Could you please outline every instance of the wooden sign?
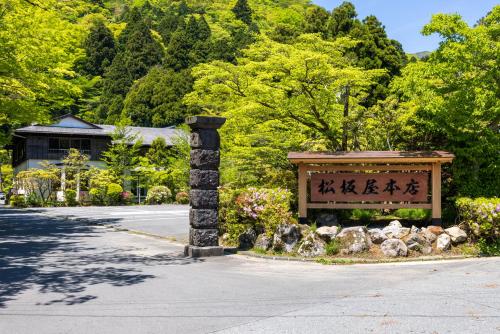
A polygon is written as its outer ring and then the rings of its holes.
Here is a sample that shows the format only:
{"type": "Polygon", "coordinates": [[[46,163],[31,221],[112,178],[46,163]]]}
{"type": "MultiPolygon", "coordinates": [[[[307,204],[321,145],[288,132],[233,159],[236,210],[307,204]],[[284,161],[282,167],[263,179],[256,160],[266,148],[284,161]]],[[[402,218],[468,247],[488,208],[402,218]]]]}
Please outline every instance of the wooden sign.
{"type": "Polygon", "coordinates": [[[311,175],[311,202],[384,202],[388,201],[399,202],[428,202],[429,180],[429,174],[425,172],[423,173],[315,173],[311,175]]]}
{"type": "Polygon", "coordinates": [[[298,197],[299,221],[303,224],[307,223],[307,214],[309,209],[392,209],[409,208],[432,209],[432,224],[439,225],[441,221],[441,164],[452,162],[454,155],[448,152],[440,151],[353,151],[349,152],[290,152],[288,155],[289,161],[298,165],[298,197]],[[310,179],[310,196],[308,196],[308,187],[310,179]]]}

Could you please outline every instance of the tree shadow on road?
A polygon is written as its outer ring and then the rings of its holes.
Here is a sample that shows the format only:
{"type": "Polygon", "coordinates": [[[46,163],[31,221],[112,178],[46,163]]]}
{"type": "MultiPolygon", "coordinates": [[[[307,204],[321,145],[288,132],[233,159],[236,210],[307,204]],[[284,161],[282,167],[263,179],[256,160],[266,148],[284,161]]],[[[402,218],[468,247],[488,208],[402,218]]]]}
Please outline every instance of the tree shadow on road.
{"type": "Polygon", "coordinates": [[[47,305],[57,303],[69,305],[83,303],[98,297],[85,293],[89,286],[100,284],[109,284],[117,287],[135,285],[156,276],[144,273],[139,268],[145,266],[184,265],[203,261],[198,259],[186,258],[177,253],[164,253],[152,256],[134,254],[132,248],[125,245],[118,247],[106,246],[106,242],[96,243],[104,247],[95,247],[81,240],[89,238],[106,238],[105,229],[98,229],[81,221],[69,221],[62,218],[42,216],[35,210],[0,209],[0,309],[7,307],[6,302],[14,299],[25,290],[36,288],[50,299],[54,293],[63,295],[39,304],[47,305]]]}

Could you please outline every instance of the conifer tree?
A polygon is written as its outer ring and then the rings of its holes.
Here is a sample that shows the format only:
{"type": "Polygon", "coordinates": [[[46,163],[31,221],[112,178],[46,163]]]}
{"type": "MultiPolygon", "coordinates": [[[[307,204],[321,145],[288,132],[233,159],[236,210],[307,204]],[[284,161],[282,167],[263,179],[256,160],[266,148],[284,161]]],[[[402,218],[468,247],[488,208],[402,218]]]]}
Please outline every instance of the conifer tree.
{"type": "Polygon", "coordinates": [[[337,37],[348,36],[353,28],[360,25],[359,19],[356,19],[357,15],[355,8],[353,4],[349,2],[343,2],[341,5],[333,9],[332,12],[329,27],[331,37],[335,38],[337,37]]]}
{"type": "Polygon", "coordinates": [[[328,34],[328,22],[330,18],[330,15],[327,10],[322,7],[317,6],[313,6],[308,8],[305,14],[304,23],[304,33],[320,33],[325,39],[328,34]]]}
{"type": "Polygon", "coordinates": [[[138,21],[130,21],[127,25],[123,32],[124,36],[120,35],[120,45],[119,50],[112,63],[104,75],[103,86],[103,92],[101,98],[101,104],[98,109],[97,114],[99,119],[107,123],[112,124],[118,120],[123,107],[123,100],[134,80],[136,80],[144,76],[152,66],[161,63],[163,52],[160,45],[154,40],[148,27],[143,21],[139,12],[135,8],[130,12],[129,19],[133,18],[138,21]]]}
{"type": "Polygon", "coordinates": [[[167,46],[169,42],[171,37],[171,36],[176,30],[180,24],[180,20],[183,20],[183,17],[180,17],[170,8],[165,14],[158,24],[158,31],[162,37],[163,41],[167,46]]]}
{"type": "Polygon", "coordinates": [[[233,8],[232,10],[236,17],[236,18],[240,20],[248,25],[252,25],[252,10],[249,5],[247,0],[237,0],[237,2],[233,8]]]}
{"type": "Polygon", "coordinates": [[[111,63],[116,53],[114,37],[109,29],[105,25],[103,21],[97,19],[92,26],[89,34],[84,43],[86,57],[84,65],[84,72],[93,76],[102,76],[105,70],[111,63]]]}
{"type": "Polygon", "coordinates": [[[189,38],[183,26],[179,26],[177,30],[171,36],[169,44],[167,48],[166,56],[164,62],[166,66],[176,71],[180,71],[189,67],[189,53],[192,46],[189,38]]]}

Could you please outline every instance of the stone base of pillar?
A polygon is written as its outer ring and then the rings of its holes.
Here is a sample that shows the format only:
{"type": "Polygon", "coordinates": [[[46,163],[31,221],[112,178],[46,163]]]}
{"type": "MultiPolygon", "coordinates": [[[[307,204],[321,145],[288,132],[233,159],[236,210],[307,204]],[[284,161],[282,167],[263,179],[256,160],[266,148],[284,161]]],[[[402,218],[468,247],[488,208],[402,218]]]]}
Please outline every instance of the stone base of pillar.
{"type": "Polygon", "coordinates": [[[224,248],[221,246],[216,246],[200,247],[188,245],[186,245],[184,249],[184,255],[188,257],[199,258],[199,257],[203,257],[222,256],[224,253],[224,248]]]}

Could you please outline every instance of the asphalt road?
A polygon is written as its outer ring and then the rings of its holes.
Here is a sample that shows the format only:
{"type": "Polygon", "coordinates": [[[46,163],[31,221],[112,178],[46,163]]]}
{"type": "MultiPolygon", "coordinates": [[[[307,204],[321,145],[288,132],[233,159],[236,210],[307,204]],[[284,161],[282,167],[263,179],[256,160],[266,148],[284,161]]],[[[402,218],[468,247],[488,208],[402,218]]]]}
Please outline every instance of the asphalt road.
{"type": "Polygon", "coordinates": [[[66,217],[72,219],[88,219],[99,224],[157,235],[159,236],[172,238],[176,241],[182,244],[187,244],[189,224],[189,206],[185,205],[162,205],[160,206],[133,206],[101,207],[70,207],[48,208],[32,209],[33,213],[50,217],[66,217]]]}
{"type": "Polygon", "coordinates": [[[112,230],[102,226],[90,226],[80,221],[70,221],[41,213],[0,209],[0,334],[65,333],[500,333],[500,258],[437,262],[372,265],[328,266],[311,263],[285,262],[242,257],[237,255],[197,260],[181,257],[182,247],[162,240],[112,230]]]}

